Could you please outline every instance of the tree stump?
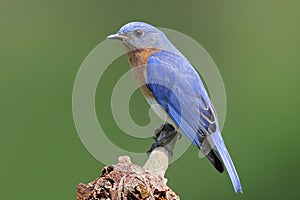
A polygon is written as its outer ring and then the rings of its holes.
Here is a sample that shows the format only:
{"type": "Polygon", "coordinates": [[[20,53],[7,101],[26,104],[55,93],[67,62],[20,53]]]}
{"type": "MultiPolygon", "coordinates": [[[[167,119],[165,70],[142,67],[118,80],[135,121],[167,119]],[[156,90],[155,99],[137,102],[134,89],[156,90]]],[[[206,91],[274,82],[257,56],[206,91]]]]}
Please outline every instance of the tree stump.
{"type": "Polygon", "coordinates": [[[139,166],[133,164],[128,156],[121,156],[117,165],[103,167],[101,176],[88,184],[79,183],[76,189],[77,199],[80,200],[179,200],[179,196],[166,185],[167,180],[164,176],[167,169],[169,159],[172,155],[173,148],[179,135],[171,124],[164,124],[155,132],[156,136],[155,137],[156,143],[153,144],[151,148],[151,153],[148,160],[143,167],[139,166]]]}

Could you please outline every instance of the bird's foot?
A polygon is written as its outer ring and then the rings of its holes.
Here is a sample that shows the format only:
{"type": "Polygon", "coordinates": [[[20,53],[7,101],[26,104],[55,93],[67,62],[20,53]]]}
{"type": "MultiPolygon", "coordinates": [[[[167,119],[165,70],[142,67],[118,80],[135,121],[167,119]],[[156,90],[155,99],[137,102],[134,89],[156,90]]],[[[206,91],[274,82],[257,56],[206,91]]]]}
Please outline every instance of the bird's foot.
{"type": "Polygon", "coordinates": [[[173,153],[174,146],[177,139],[181,137],[179,132],[178,134],[177,130],[169,123],[164,123],[160,128],[155,131],[155,135],[153,138],[155,141],[156,142],[152,144],[151,149],[146,153],[150,154],[155,148],[159,147],[163,147],[168,151],[169,155],[169,157],[172,157],[173,153]]]}

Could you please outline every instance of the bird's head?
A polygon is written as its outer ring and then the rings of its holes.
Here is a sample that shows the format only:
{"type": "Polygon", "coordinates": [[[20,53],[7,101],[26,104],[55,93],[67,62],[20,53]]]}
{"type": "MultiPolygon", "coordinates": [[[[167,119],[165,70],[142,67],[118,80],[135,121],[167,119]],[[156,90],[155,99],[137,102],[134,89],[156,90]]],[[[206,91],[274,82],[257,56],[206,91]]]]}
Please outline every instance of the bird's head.
{"type": "Polygon", "coordinates": [[[167,46],[169,42],[163,32],[153,26],[143,22],[131,22],[121,27],[121,28],[116,34],[110,35],[106,38],[111,39],[117,39],[123,42],[123,43],[128,50],[132,50],[148,48],[157,48],[162,49],[166,46],[167,46]]]}

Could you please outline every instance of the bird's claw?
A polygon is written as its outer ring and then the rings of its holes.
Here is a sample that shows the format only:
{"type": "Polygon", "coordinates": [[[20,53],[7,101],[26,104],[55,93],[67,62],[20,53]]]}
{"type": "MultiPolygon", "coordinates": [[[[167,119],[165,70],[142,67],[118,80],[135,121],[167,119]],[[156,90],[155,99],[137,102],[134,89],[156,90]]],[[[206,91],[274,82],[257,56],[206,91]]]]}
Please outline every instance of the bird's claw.
{"type": "Polygon", "coordinates": [[[177,131],[171,124],[165,123],[159,128],[160,129],[155,130],[155,135],[153,138],[155,141],[156,142],[152,144],[151,149],[146,153],[150,154],[155,148],[160,147],[164,147],[168,152],[170,156],[170,158],[173,154],[173,151],[174,145],[172,141],[176,136],[176,139],[181,137],[182,136],[178,136],[178,132],[177,131]]]}

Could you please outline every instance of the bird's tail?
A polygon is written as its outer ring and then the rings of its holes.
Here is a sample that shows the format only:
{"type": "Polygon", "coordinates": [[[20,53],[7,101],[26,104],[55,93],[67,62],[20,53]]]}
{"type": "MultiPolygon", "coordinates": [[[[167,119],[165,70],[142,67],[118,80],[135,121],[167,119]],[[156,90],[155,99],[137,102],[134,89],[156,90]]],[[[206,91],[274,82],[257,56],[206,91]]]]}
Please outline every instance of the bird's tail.
{"type": "Polygon", "coordinates": [[[211,141],[211,145],[213,148],[217,153],[225,166],[231,180],[233,186],[236,193],[242,193],[242,187],[236,170],[234,165],[232,161],[229,153],[222,138],[220,133],[213,133],[210,137],[211,141]]]}

